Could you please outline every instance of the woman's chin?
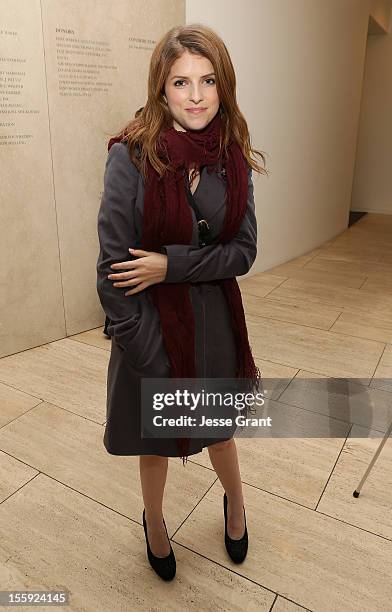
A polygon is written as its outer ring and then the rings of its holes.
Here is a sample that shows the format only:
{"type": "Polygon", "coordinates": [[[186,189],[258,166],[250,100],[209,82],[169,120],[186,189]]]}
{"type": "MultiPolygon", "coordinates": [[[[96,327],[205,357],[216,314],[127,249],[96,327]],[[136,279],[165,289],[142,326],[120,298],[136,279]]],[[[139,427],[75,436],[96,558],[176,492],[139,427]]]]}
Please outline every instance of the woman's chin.
{"type": "Polygon", "coordinates": [[[204,115],[203,119],[202,117],[195,116],[185,122],[184,120],[184,124],[187,130],[200,130],[206,127],[210,121],[211,119],[209,116],[207,119],[204,115]]]}

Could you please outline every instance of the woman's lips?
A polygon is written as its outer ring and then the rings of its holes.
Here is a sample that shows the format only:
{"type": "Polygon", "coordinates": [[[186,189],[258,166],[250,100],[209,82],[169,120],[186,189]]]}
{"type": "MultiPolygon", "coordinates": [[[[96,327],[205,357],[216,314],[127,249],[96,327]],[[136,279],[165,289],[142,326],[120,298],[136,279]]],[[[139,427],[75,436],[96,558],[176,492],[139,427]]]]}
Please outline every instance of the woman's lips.
{"type": "Polygon", "coordinates": [[[187,112],[194,114],[199,114],[203,112],[205,112],[206,109],[202,108],[204,109],[187,109],[186,108],[187,112]]]}

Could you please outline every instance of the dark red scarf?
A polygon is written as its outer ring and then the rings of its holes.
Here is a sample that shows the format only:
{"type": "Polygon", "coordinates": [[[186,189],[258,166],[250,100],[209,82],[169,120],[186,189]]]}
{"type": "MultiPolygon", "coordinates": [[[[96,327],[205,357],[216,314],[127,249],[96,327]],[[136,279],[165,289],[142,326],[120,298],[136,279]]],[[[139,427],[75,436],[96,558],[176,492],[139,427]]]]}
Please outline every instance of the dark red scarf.
{"type": "MultiPolygon", "coordinates": [[[[162,132],[157,143],[157,153],[162,160],[170,164],[170,169],[162,178],[151,165],[147,164],[148,172],[145,183],[142,237],[142,250],[160,252],[164,244],[191,244],[193,221],[190,207],[185,192],[184,171],[189,172],[190,166],[194,164],[199,168],[206,165],[209,173],[217,169],[219,164],[218,154],[221,125],[220,111],[203,130],[179,132],[173,127],[162,132]]],[[[189,292],[190,283],[156,283],[144,289],[151,292],[152,300],[159,312],[164,343],[171,366],[171,378],[195,378],[195,335],[194,314],[189,292]]],[[[247,163],[238,144],[232,139],[229,144],[227,157],[222,161],[227,176],[226,211],[222,230],[215,242],[225,243],[231,241],[238,232],[247,208],[248,184],[247,163]]],[[[230,311],[237,352],[237,378],[248,378],[252,389],[257,392],[261,379],[260,369],[255,365],[249,342],[241,294],[236,277],[216,280],[223,289],[230,311]]],[[[184,464],[188,456],[190,438],[178,438],[177,443],[184,464]]],[[[109,140],[108,150],[114,142],[122,141],[122,137],[109,140]]]]}

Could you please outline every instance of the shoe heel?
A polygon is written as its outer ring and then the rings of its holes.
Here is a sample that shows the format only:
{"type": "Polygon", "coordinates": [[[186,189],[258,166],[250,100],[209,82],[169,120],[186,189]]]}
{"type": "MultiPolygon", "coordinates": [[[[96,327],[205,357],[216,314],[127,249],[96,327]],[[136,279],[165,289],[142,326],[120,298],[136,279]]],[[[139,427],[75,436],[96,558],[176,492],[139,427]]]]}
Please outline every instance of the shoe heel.
{"type": "Polygon", "coordinates": [[[224,493],[223,500],[224,511],[225,529],[225,546],[228,553],[230,557],[234,563],[242,563],[247,555],[248,547],[248,536],[246,520],[245,507],[244,510],[244,516],[245,526],[244,535],[239,539],[233,539],[229,537],[227,530],[227,498],[226,493],[224,493]]]}
{"type": "MultiPolygon", "coordinates": [[[[145,510],[144,508],[142,517],[147,549],[147,555],[151,566],[154,570],[163,580],[168,581],[172,580],[176,573],[176,561],[174,553],[169,539],[170,553],[165,557],[158,557],[153,554],[150,547],[147,534],[147,527],[145,517],[145,510]]],[[[166,532],[168,538],[169,540],[165,521],[163,520],[166,532]]]]}

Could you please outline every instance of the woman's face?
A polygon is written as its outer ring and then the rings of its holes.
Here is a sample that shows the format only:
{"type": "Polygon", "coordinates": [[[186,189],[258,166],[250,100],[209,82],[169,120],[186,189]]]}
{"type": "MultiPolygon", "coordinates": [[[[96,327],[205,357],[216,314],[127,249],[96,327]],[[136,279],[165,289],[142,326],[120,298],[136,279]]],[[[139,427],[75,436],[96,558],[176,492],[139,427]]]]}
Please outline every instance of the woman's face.
{"type": "Polygon", "coordinates": [[[217,91],[213,66],[209,59],[203,56],[192,54],[187,50],[173,64],[165,82],[165,97],[173,119],[173,127],[180,131],[203,129],[214,117],[218,111],[220,102],[217,91]],[[192,112],[187,109],[198,109],[204,109],[199,112],[192,112]]]}

